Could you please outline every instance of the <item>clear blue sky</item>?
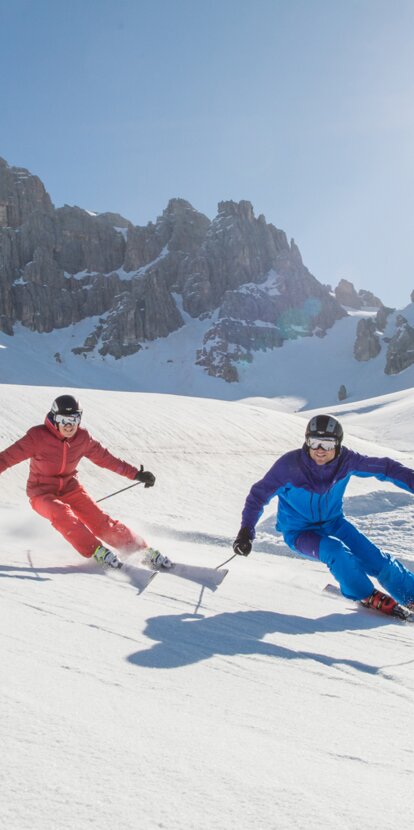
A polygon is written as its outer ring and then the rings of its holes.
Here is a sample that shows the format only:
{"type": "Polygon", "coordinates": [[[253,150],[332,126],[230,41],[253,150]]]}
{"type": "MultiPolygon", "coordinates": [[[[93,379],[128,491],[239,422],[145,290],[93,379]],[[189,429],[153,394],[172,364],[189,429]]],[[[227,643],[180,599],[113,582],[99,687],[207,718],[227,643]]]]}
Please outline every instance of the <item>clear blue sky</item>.
{"type": "Polygon", "coordinates": [[[144,224],[160,215],[171,197],[182,196],[213,219],[221,199],[249,199],[259,214],[296,239],[307,266],[320,281],[336,285],[341,276],[352,280],[358,288],[370,288],[391,306],[405,306],[414,287],[413,243],[414,131],[414,0],[0,0],[0,153],[10,164],[26,167],[41,177],[55,205],[75,204],[93,211],[118,211],[137,224],[144,224]]]}

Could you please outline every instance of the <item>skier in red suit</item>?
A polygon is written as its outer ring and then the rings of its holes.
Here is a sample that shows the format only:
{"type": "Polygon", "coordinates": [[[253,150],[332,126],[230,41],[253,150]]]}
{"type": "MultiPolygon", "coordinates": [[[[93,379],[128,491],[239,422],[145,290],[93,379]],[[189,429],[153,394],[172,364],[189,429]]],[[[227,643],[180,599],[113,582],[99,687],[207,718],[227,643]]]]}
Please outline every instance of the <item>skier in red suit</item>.
{"type": "Polygon", "coordinates": [[[65,394],[55,399],[43,425],[34,426],[22,437],[0,454],[0,473],[24,460],[30,459],[30,469],[26,491],[33,509],[48,520],[81,555],[87,558],[93,557],[104,566],[118,568],[122,566],[122,562],[102,541],[126,554],[140,550],[144,552],[144,562],[154,568],[169,567],[170,560],[148,546],[144,539],[133,533],[130,529],[101,510],[80,484],[77,477],[77,465],[84,456],[97,465],[129,478],[143,483],[146,488],[154,485],[155,477],[151,472],[136,468],[114,456],[80,426],[82,412],[78,400],[71,395],[65,394]]]}

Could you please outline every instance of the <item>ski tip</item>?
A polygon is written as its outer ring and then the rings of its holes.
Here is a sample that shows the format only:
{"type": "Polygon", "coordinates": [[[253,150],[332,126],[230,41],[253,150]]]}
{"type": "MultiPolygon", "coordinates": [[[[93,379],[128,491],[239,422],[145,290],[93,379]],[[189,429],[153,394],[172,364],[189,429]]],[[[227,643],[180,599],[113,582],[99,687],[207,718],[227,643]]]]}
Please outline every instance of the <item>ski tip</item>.
{"type": "Polygon", "coordinates": [[[337,595],[341,595],[341,592],[338,586],[329,583],[323,588],[323,592],[330,593],[337,595]]]}
{"type": "Polygon", "coordinates": [[[396,605],[391,616],[395,617],[403,621],[412,623],[414,620],[414,613],[408,609],[400,605],[396,605]]]}

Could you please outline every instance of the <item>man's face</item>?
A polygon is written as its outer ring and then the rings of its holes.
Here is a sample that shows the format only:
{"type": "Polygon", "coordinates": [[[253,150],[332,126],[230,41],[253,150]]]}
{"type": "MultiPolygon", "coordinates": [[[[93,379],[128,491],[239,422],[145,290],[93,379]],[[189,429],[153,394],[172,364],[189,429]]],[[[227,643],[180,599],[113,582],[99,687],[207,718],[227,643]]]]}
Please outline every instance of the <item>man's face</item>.
{"type": "Polygon", "coordinates": [[[335,458],[336,449],[334,448],[329,450],[325,450],[320,445],[318,448],[314,449],[309,448],[309,454],[312,460],[319,466],[321,466],[330,462],[335,458]]]}

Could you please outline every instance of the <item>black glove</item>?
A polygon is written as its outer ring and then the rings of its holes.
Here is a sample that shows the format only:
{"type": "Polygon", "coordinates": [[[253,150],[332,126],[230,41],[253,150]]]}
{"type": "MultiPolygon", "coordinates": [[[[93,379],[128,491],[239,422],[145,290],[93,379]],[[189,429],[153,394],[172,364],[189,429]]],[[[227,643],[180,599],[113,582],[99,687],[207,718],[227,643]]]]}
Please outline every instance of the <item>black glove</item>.
{"type": "Polygon", "coordinates": [[[246,527],[242,527],[233,543],[233,548],[234,552],[240,555],[247,556],[249,555],[252,549],[252,536],[251,531],[246,527]]]}
{"type": "Polygon", "coordinates": [[[135,480],[140,481],[138,482],[144,483],[145,488],[152,487],[156,481],[154,474],[148,471],[144,471],[143,465],[141,464],[139,472],[135,476],[135,480]]]}

